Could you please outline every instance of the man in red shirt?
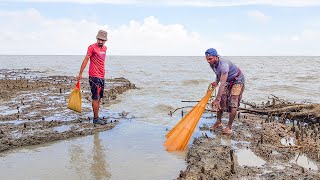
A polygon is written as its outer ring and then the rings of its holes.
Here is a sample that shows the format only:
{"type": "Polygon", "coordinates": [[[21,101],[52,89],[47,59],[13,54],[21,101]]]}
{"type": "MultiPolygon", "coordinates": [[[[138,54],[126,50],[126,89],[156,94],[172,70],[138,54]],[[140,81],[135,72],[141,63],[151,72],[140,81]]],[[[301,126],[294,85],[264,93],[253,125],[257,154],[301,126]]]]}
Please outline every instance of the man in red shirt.
{"type": "Polygon", "coordinates": [[[104,45],[107,40],[107,32],[102,30],[99,30],[97,36],[96,35],[97,42],[89,46],[88,49],[87,53],[82,63],[78,77],[78,81],[82,79],[82,73],[86,66],[90,58],[89,73],[89,80],[92,96],[92,107],[94,116],[93,121],[94,124],[105,124],[105,121],[103,121],[99,118],[99,114],[100,100],[103,96],[105,81],[104,82],[105,70],[105,63],[106,53],[107,47],[104,45]]]}

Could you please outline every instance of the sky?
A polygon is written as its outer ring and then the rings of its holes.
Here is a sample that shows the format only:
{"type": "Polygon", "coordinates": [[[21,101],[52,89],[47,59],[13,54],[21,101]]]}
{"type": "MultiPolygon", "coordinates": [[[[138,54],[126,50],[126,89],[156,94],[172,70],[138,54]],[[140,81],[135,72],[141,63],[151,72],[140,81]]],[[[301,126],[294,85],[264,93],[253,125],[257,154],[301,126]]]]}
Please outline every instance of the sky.
{"type": "Polygon", "coordinates": [[[203,56],[206,49],[215,47],[221,56],[320,56],[320,0],[202,0],[87,0],[0,0],[0,54],[5,55],[85,55],[89,45],[96,42],[95,36],[98,30],[102,29],[108,31],[107,51],[108,55],[116,55],[195,56],[203,56]]]}

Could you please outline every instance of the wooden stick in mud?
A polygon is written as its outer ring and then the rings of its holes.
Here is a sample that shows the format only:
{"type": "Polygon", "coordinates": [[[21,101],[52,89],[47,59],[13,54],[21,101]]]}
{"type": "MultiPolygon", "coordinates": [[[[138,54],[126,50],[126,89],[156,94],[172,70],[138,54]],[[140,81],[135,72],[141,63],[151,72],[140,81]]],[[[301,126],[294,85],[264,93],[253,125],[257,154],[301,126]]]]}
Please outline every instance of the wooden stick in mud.
{"type": "Polygon", "coordinates": [[[314,123],[318,122],[320,119],[320,104],[299,104],[295,105],[291,105],[286,107],[278,108],[266,108],[262,109],[258,108],[245,108],[239,107],[238,109],[242,111],[243,112],[257,114],[264,115],[268,115],[272,114],[276,116],[283,116],[281,117],[283,120],[288,119],[305,119],[308,121],[306,122],[314,123]]]}
{"type": "Polygon", "coordinates": [[[235,169],[234,156],[234,150],[230,150],[231,165],[231,173],[234,174],[235,174],[235,169]]]}
{"type": "Polygon", "coordinates": [[[302,146],[276,146],[279,148],[295,148],[300,149],[305,147],[302,146]]]}

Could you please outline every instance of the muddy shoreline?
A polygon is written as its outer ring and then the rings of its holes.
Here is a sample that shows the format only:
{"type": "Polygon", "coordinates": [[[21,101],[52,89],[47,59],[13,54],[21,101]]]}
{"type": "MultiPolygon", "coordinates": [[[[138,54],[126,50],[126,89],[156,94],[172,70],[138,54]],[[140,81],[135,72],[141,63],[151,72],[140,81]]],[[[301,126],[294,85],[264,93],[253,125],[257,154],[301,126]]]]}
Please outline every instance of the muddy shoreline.
{"type": "MultiPolygon", "coordinates": [[[[83,106],[82,113],[76,113],[66,108],[71,90],[74,88],[76,82],[75,77],[69,76],[47,76],[44,72],[32,71],[29,69],[0,69],[0,152],[20,147],[45,143],[65,139],[93,134],[97,132],[111,129],[117,125],[123,119],[129,119],[134,117],[128,116],[128,112],[113,112],[103,108],[100,115],[108,123],[105,125],[93,125],[92,121],[91,104],[91,96],[88,79],[84,78],[81,82],[82,100],[83,106]]],[[[116,102],[117,96],[128,90],[137,88],[130,81],[124,78],[115,78],[111,79],[106,79],[105,95],[101,102],[104,105],[109,105],[116,102]]]]}
{"type": "MultiPolygon", "coordinates": [[[[319,123],[313,125],[303,124],[303,134],[298,137],[296,132],[299,128],[297,124],[293,125],[289,123],[285,124],[275,121],[271,121],[265,116],[242,113],[235,119],[233,127],[234,132],[232,136],[223,136],[220,128],[213,133],[208,131],[212,123],[209,123],[200,128],[204,133],[201,137],[195,138],[191,146],[188,150],[188,154],[186,160],[187,164],[187,168],[180,172],[178,179],[320,179],[320,137],[318,133],[314,134],[320,130],[319,123]]],[[[223,121],[227,123],[228,117],[225,117],[223,121]]]]}

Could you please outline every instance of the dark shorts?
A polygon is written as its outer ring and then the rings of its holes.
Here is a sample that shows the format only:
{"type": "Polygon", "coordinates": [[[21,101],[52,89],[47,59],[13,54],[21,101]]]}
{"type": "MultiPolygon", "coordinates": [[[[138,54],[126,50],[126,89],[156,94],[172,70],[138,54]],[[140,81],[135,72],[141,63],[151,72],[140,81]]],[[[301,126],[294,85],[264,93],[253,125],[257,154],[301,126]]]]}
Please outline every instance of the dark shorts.
{"type": "Polygon", "coordinates": [[[92,99],[95,100],[99,100],[103,97],[104,91],[105,82],[104,79],[95,77],[89,77],[89,82],[92,95],[92,99]]]}
{"type": "Polygon", "coordinates": [[[233,108],[237,108],[240,106],[240,102],[242,97],[242,93],[243,93],[245,87],[244,84],[233,84],[232,86],[228,85],[225,88],[225,90],[221,98],[220,105],[221,109],[226,112],[230,112],[230,109],[233,108]]]}

